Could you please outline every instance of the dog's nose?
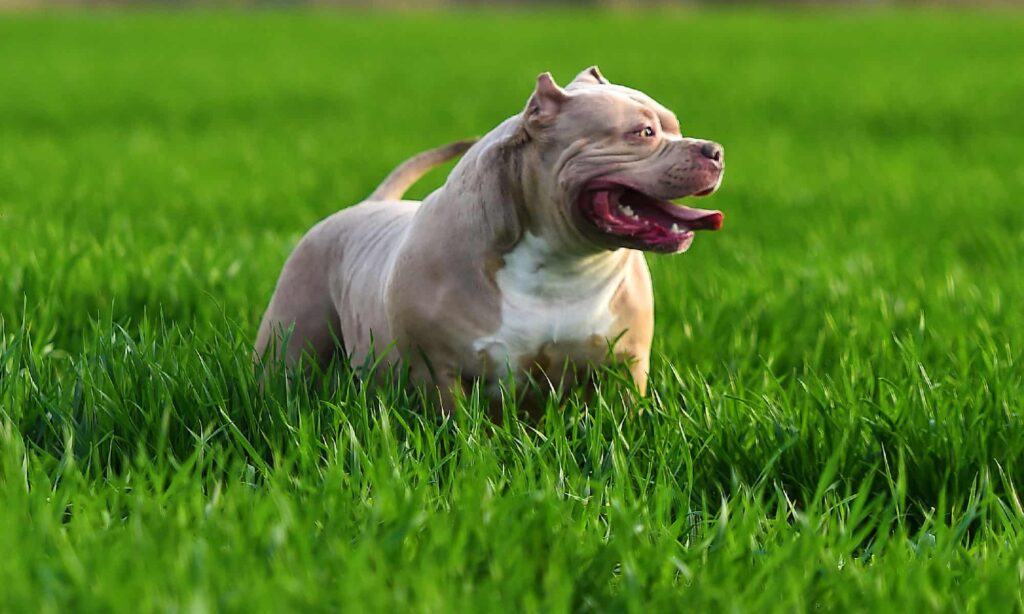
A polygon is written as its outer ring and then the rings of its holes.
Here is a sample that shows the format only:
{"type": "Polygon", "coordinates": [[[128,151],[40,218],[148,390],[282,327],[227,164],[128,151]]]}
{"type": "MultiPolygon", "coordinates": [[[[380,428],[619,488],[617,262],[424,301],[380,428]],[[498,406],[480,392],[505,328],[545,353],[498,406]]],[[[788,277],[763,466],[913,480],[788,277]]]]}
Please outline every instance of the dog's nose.
{"type": "Polygon", "coordinates": [[[703,144],[701,148],[701,154],[705,157],[715,161],[721,161],[724,154],[724,149],[720,144],[708,141],[703,144]]]}

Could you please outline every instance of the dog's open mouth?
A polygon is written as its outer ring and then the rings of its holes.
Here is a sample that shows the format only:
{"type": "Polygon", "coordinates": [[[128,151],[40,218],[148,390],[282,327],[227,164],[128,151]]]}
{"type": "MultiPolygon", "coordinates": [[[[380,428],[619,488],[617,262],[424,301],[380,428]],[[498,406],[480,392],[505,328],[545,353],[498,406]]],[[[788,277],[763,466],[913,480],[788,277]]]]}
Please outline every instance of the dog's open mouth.
{"type": "MultiPolygon", "coordinates": [[[[724,216],[720,211],[698,209],[655,198],[633,188],[608,180],[600,179],[588,183],[579,195],[580,211],[600,232],[613,237],[625,246],[657,252],[674,252],[685,251],[692,242],[695,230],[717,230],[721,228],[724,216]]],[[[712,193],[716,185],[691,194],[693,196],[702,196],[712,193]]]]}

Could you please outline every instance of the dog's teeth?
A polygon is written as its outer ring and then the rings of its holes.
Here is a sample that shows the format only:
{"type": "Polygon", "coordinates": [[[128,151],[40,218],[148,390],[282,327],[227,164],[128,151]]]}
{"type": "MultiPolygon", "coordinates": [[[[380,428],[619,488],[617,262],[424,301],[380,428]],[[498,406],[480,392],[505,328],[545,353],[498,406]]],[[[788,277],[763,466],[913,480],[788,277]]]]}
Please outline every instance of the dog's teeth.
{"type": "Polygon", "coordinates": [[[629,206],[623,205],[620,208],[627,216],[633,219],[637,219],[638,216],[635,213],[629,206]]]}
{"type": "Polygon", "coordinates": [[[677,223],[673,223],[671,227],[671,231],[674,233],[679,233],[683,231],[681,229],[677,223]]]}

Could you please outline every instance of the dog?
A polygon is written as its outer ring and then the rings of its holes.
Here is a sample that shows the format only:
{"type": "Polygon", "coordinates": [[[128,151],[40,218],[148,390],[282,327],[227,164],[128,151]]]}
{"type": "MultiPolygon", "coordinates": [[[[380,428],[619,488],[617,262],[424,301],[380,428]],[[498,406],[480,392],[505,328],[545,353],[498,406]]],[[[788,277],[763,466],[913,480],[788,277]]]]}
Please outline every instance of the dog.
{"type": "Polygon", "coordinates": [[[643,252],[674,253],[687,251],[696,231],[720,229],[723,213],[674,204],[671,199],[712,194],[722,184],[724,149],[716,142],[684,137],[674,113],[639,91],[610,83],[595,66],[584,70],[564,89],[547,72],[540,75],[524,109],[476,141],[462,141],[417,155],[394,170],[366,201],[331,215],[309,231],[287,259],[259,329],[254,355],[263,362],[272,356],[293,366],[306,354],[323,365],[341,350],[354,367],[378,360],[387,365],[405,365],[413,381],[426,384],[442,413],[450,412],[456,397],[478,382],[492,403],[500,403],[502,392],[541,380],[554,394],[585,381],[596,367],[611,361],[625,362],[639,393],[645,395],[654,325],[652,283],[643,252]],[[432,167],[463,154],[443,185],[420,202],[402,200],[403,193],[432,167]]]}

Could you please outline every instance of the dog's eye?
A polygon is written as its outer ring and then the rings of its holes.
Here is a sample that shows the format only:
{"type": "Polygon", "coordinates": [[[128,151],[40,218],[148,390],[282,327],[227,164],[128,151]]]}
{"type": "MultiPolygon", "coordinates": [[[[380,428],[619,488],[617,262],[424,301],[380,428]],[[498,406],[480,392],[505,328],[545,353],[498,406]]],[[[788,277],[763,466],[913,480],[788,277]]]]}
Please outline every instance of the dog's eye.
{"type": "Polygon", "coordinates": [[[655,136],[655,132],[653,128],[649,126],[646,126],[634,132],[634,135],[645,138],[650,138],[655,136]]]}

